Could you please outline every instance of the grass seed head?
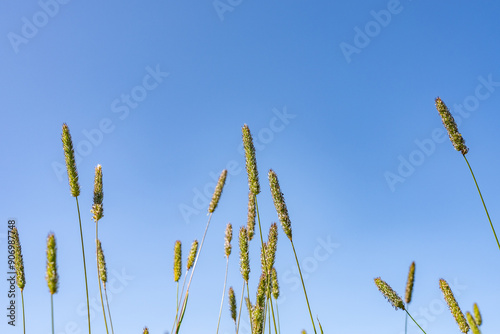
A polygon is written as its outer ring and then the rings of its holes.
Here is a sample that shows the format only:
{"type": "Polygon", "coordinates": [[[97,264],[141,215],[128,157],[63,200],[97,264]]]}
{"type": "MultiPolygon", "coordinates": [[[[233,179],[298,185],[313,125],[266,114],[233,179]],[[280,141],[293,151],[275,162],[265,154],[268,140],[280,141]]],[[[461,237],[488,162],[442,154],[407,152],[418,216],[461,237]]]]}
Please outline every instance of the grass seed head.
{"type": "Polygon", "coordinates": [[[198,241],[196,240],[194,240],[191,246],[190,252],[188,256],[187,265],[187,270],[190,270],[193,265],[197,254],[198,246],[198,241]]]}
{"type": "Polygon", "coordinates": [[[145,327],[143,330],[143,334],[149,334],[149,330],[148,327],[145,327]]]}
{"type": "Polygon", "coordinates": [[[460,329],[464,333],[468,333],[469,327],[465,318],[448,284],[444,279],[440,279],[439,283],[446,302],[460,329]]]}
{"type": "Polygon", "coordinates": [[[267,271],[269,274],[274,266],[277,247],[278,229],[277,224],[273,223],[270,228],[269,232],[267,245],[266,250],[266,257],[267,271]]]}
{"type": "Polygon", "coordinates": [[[57,250],[55,237],[53,233],[50,233],[47,239],[47,248],[46,253],[47,257],[46,270],[46,278],[49,290],[51,294],[57,293],[58,287],[58,283],[59,277],[57,272],[56,255],[57,250]]]}
{"type": "Polygon", "coordinates": [[[248,178],[249,188],[251,192],[255,195],[260,194],[260,187],[257,168],[255,150],[251,133],[249,127],[245,124],[242,129],[243,144],[245,153],[246,163],[246,167],[248,178]]]}
{"type": "Polygon", "coordinates": [[[259,333],[259,334],[263,332],[264,318],[265,315],[264,312],[266,298],[267,284],[267,275],[263,272],[260,277],[257,292],[255,305],[252,312],[254,325],[253,328],[254,328],[253,333],[259,333]]]}
{"type": "Polygon", "coordinates": [[[80,193],[80,187],[78,181],[78,175],[73,145],[71,137],[68,126],[64,122],[62,129],[62,139],[66,165],[71,194],[74,197],[78,197],[80,193]]]}
{"type": "Polygon", "coordinates": [[[448,108],[441,99],[442,98],[436,97],[435,102],[436,108],[440,115],[443,123],[448,133],[450,139],[453,145],[456,150],[461,152],[463,155],[467,154],[469,150],[465,144],[465,141],[459,131],[456,123],[448,108]]]}
{"type": "Polygon", "coordinates": [[[247,229],[249,241],[253,239],[255,228],[256,209],[255,202],[255,195],[250,191],[249,193],[248,208],[247,229]]]}
{"type": "Polygon", "coordinates": [[[271,272],[272,290],[272,294],[275,299],[278,299],[279,297],[280,292],[279,287],[277,275],[277,271],[276,271],[275,267],[273,267],[271,272]]]}
{"type": "Polygon", "coordinates": [[[228,258],[231,253],[232,248],[231,244],[232,238],[232,227],[231,223],[228,223],[226,227],[225,234],[225,242],[224,246],[225,252],[225,256],[228,258]]]}
{"type": "Polygon", "coordinates": [[[213,213],[217,206],[226,180],[227,175],[227,171],[226,169],[221,172],[221,173],[214,191],[212,199],[210,204],[208,210],[209,213],[213,213]]]}
{"type": "Polygon", "coordinates": [[[384,281],[379,277],[374,279],[375,283],[384,296],[392,305],[396,310],[400,308],[400,309],[405,310],[405,306],[402,300],[396,292],[384,281]]]}
{"type": "Polygon", "coordinates": [[[99,276],[101,280],[103,283],[104,287],[106,286],[107,278],[107,271],[105,257],[103,252],[101,243],[99,239],[97,239],[97,254],[98,262],[99,276]]]}
{"type": "Polygon", "coordinates": [[[103,217],[103,192],[102,173],[102,169],[101,165],[97,165],[95,168],[94,192],[93,201],[93,205],[91,211],[93,218],[96,223],[103,217]]]}
{"type": "Polygon", "coordinates": [[[288,211],[285,202],[283,193],[281,191],[278,179],[276,173],[271,169],[268,174],[272,196],[277,213],[283,229],[288,238],[292,241],[292,235],[291,222],[289,218],[288,211]]]}
{"type": "Polygon", "coordinates": [[[230,287],[229,290],[228,297],[229,295],[229,300],[231,317],[236,324],[237,308],[235,296],[235,295],[233,287],[230,287]]]}
{"type": "Polygon", "coordinates": [[[415,262],[412,262],[409,271],[407,282],[405,294],[405,300],[406,304],[410,303],[411,301],[414,283],[415,271],[415,262]]]}
{"type": "Polygon", "coordinates": [[[482,319],[477,303],[474,303],[473,307],[474,317],[475,321],[478,326],[481,326],[482,324],[482,319]]]}
{"type": "Polygon", "coordinates": [[[481,333],[475,320],[474,319],[473,315],[469,312],[466,312],[466,317],[469,325],[472,332],[472,334],[479,334],[481,333]]]}
{"type": "Polygon", "coordinates": [[[239,237],[240,259],[240,271],[244,280],[248,282],[249,278],[250,268],[249,257],[248,236],[247,231],[245,227],[241,227],[239,233],[239,237]]]}
{"type": "Polygon", "coordinates": [[[18,228],[14,227],[11,232],[13,242],[14,252],[14,258],[16,273],[16,282],[21,291],[24,289],[26,283],[25,279],[24,266],[21,246],[20,242],[18,228]]]}
{"type": "Polygon", "coordinates": [[[181,241],[177,240],[175,243],[174,250],[174,270],[173,268],[174,274],[174,282],[178,282],[181,276],[182,266],[182,258],[181,241]]]}

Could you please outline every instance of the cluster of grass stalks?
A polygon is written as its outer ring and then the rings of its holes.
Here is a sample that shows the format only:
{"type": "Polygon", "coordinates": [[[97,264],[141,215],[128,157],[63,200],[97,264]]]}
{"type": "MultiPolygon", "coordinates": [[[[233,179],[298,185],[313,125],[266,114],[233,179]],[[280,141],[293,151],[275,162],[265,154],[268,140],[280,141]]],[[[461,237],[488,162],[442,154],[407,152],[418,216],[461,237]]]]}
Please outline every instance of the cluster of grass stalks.
{"type": "MultiPolygon", "coordinates": [[[[248,180],[248,211],[246,225],[238,227],[239,263],[241,278],[241,285],[239,307],[236,298],[238,294],[234,287],[227,288],[227,279],[230,256],[232,252],[233,226],[229,222],[225,229],[224,250],[226,266],[217,326],[214,330],[217,334],[227,291],[230,316],[234,323],[234,332],[239,334],[242,317],[246,317],[250,324],[252,334],[273,333],[281,333],[278,307],[279,289],[278,274],[275,268],[275,261],[279,231],[277,222],[270,225],[267,239],[264,238],[258,203],[258,196],[261,191],[255,148],[249,127],[245,125],[241,128],[248,180]],[[257,234],[261,257],[258,285],[252,294],[249,284],[250,268],[249,250],[251,242],[257,234]]],[[[170,333],[179,334],[188,306],[190,289],[210,223],[221,198],[228,171],[222,170],[207,211],[208,217],[205,229],[200,242],[196,239],[192,242],[183,275],[182,258],[182,244],[180,240],[176,241],[174,247],[173,276],[176,286],[175,313],[170,333]],[[184,275],[183,284],[179,282],[184,275]]],[[[106,288],[107,278],[105,257],[98,232],[99,221],[103,218],[103,174],[101,165],[97,165],[95,171],[93,205],[90,211],[95,224],[95,241],[97,276],[106,333],[114,332],[106,288]]],[[[283,233],[289,241],[301,281],[304,295],[304,312],[308,312],[314,334],[323,333],[320,322],[314,320],[292,235],[292,224],[276,172],[270,168],[268,174],[269,188],[283,233]]],[[[75,197],[82,252],[84,280],[86,291],[88,330],[91,334],[88,284],[85,257],[85,243],[83,237],[80,209],[78,200],[80,189],[73,145],[68,126],[63,123],[62,132],[62,140],[71,196],[75,197]]],[[[441,99],[436,98],[436,106],[455,149],[462,153],[473,178],[499,249],[500,245],[477,182],[466,155],[469,151],[450,112],[441,99]]],[[[445,300],[461,331],[466,334],[470,329],[475,334],[479,333],[482,320],[477,303],[473,307],[473,313],[468,312],[464,316],[448,284],[444,279],[440,279],[439,284],[445,300]]],[[[379,277],[374,280],[377,287],[396,310],[401,309],[406,312],[405,333],[407,332],[407,317],[410,317],[421,330],[426,333],[409,313],[408,308],[412,298],[415,276],[415,261],[410,266],[404,300],[384,281],[379,277]]],[[[47,240],[47,251],[46,278],[51,298],[51,313],[52,333],[54,333],[53,295],[57,293],[59,277],[57,271],[57,247],[54,233],[49,233],[47,240]]],[[[15,260],[16,282],[21,293],[23,312],[23,328],[25,333],[24,290],[26,284],[19,232],[15,227],[10,236],[13,242],[15,260]]],[[[142,333],[149,333],[149,329],[145,327],[142,333]]]]}
{"type": "MultiPolygon", "coordinates": [[[[447,131],[450,139],[455,149],[461,153],[465,160],[473,179],[478,192],[497,245],[500,251],[500,244],[477,181],[466,155],[469,151],[453,117],[451,113],[441,98],[437,97],[435,101],[436,108],[447,131]]],[[[473,304],[473,313],[467,312],[465,317],[461,310],[446,280],[440,278],[439,286],[443,294],[443,296],[461,332],[467,334],[470,330],[474,334],[481,334],[480,327],[482,323],[482,318],[477,304],[473,304]]],[[[415,263],[413,262],[410,268],[407,284],[405,298],[405,303],[400,297],[388,284],[379,277],[375,279],[375,284],[387,300],[394,306],[396,310],[401,309],[406,311],[406,315],[410,317],[421,330],[426,333],[418,323],[413,318],[408,311],[408,305],[411,300],[413,290],[415,273],[415,263]]],[[[405,321],[405,333],[407,333],[407,324],[405,321]]]]}

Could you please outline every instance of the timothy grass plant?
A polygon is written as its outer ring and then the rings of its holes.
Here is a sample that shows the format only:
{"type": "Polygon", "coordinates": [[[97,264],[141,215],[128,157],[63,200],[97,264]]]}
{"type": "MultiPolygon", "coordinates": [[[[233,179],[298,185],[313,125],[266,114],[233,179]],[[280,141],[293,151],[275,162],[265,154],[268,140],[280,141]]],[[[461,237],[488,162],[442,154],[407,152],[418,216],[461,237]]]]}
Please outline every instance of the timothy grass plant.
{"type": "Polygon", "coordinates": [[[56,292],[57,294],[59,277],[57,272],[56,253],[57,252],[55,235],[52,232],[47,239],[47,248],[46,253],[47,257],[46,270],[46,278],[49,290],[51,297],[51,318],[52,334],[54,334],[54,317],[53,296],[56,292]]]}

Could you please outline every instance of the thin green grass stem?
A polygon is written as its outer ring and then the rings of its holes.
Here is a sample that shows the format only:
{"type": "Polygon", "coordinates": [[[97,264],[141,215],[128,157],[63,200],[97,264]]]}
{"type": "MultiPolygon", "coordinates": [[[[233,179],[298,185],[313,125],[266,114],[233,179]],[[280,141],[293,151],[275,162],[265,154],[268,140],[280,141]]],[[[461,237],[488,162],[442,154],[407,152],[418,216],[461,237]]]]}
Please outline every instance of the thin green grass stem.
{"type": "Polygon", "coordinates": [[[53,302],[53,295],[51,292],[51,318],[52,330],[52,334],[54,334],[54,319],[53,302]]]}
{"type": "Polygon", "coordinates": [[[24,301],[23,290],[21,290],[22,305],[23,315],[23,332],[24,334],[26,333],[25,328],[25,316],[24,301]]]}
{"type": "Polygon", "coordinates": [[[106,331],[106,333],[109,333],[108,330],[106,315],[105,310],[102,293],[101,282],[99,264],[99,260],[98,253],[99,255],[98,248],[98,221],[96,221],[96,256],[97,272],[99,288],[100,297],[102,308],[104,320],[106,331]]]}
{"type": "Polygon", "coordinates": [[[276,303],[276,313],[278,325],[278,333],[281,333],[280,329],[280,325],[279,314],[278,303],[277,299],[275,299],[276,303]]]}
{"type": "MultiPolygon", "coordinates": [[[[254,200],[256,209],[256,213],[258,221],[259,229],[261,244],[262,249],[264,248],[263,237],[262,233],[260,217],[257,199],[255,194],[254,196],[254,200]]],[[[269,296],[271,296],[271,287],[270,289],[271,281],[271,277],[270,272],[266,272],[267,280],[266,278],[267,284],[267,288],[266,288],[268,297],[269,296]]],[[[275,333],[278,333],[274,314],[274,310],[272,300],[272,298],[269,298],[270,303],[271,307],[271,311],[273,316],[273,322],[275,330],[275,333]]],[[[267,268],[266,252],[264,250],[263,255],[265,268],[267,268]]]]}
{"type": "MultiPolygon", "coordinates": [[[[250,324],[251,329],[251,333],[253,334],[253,324],[252,315],[252,311],[250,308],[249,312],[250,324]]],[[[246,282],[247,293],[249,300],[250,298],[249,287],[248,282],[246,282]]],[[[251,306],[251,303],[250,304],[251,306]]]]}
{"type": "Polygon", "coordinates": [[[175,333],[178,333],[183,316],[187,306],[187,301],[189,290],[195,270],[202,248],[208,229],[213,213],[214,212],[211,212],[208,219],[204,233],[197,252],[190,277],[186,290],[181,309],[181,315],[179,319],[177,321],[176,329],[175,333]]]}
{"type": "Polygon", "coordinates": [[[108,315],[109,317],[111,330],[113,334],[114,334],[114,330],[113,327],[111,314],[108,300],[107,291],[106,287],[104,285],[104,290],[106,302],[108,311],[108,315]]]}
{"type": "Polygon", "coordinates": [[[405,334],[407,334],[407,322],[408,316],[406,313],[405,318],[405,334]]]}
{"type": "Polygon", "coordinates": [[[89,334],[91,333],[90,316],[89,298],[88,289],[87,277],[86,268],[85,255],[84,246],[83,233],[82,228],[80,211],[79,206],[78,197],[75,197],[76,201],[78,214],[79,222],[80,234],[81,238],[81,242],[83,261],[84,270],[85,282],[86,294],[87,306],[88,324],[89,330],[89,334]]]}
{"type": "Polygon", "coordinates": [[[242,293],[241,295],[240,306],[238,314],[238,319],[236,329],[236,334],[238,334],[240,322],[241,313],[242,311],[242,307],[244,296],[245,286],[245,282],[243,279],[242,293]]]}
{"type": "Polygon", "coordinates": [[[494,235],[494,236],[500,251],[500,244],[498,239],[493,225],[486,206],[481,192],[478,185],[477,181],[470,165],[464,153],[463,156],[468,166],[475,183],[477,189],[479,194],[488,219],[494,235]]]}
{"type": "Polygon", "coordinates": [[[309,303],[307,294],[301,270],[296,252],[293,241],[291,241],[292,247],[295,257],[301,280],[302,285],[303,287],[304,293],[306,300],[312,323],[315,334],[317,334],[316,328],[315,325],[309,303]]]}
{"type": "Polygon", "coordinates": [[[420,326],[413,318],[405,308],[405,310],[408,316],[410,316],[410,317],[415,323],[422,331],[422,332],[426,334],[426,333],[420,326]]]}
{"type": "Polygon", "coordinates": [[[224,301],[225,291],[227,282],[228,270],[228,258],[227,256],[226,269],[225,273],[224,286],[221,301],[219,316],[218,321],[216,334],[218,333],[220,322],[222,312],[224,301]]]}

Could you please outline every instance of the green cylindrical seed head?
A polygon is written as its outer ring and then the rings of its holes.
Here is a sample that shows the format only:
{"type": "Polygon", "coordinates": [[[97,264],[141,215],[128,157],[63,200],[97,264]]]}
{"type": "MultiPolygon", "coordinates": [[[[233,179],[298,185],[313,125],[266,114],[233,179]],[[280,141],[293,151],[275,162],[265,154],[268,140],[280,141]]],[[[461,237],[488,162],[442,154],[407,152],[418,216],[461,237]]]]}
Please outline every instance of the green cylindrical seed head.
{"type": "Polygon", "coordinates": [[[194,240],[191,246],[190,252],[188,256],[187,265],[187,270],[190,270],[193,265],[197,254],[198,246],[198,241],[196,240],[194,240]]]}
{"type": "Polygon", "coordinates": [[[465,144],[465,141],[459,131],[456,123],[454,119],[449,110],[442,100],[438,96],[435,100],[436,108],[440,115],[443,123],[448,133],[450,139],[452,143],[456,150],[461,152],[464,156],[468,151],[469,150],[465,144]]]}
{"type": "Polygon", "coordinates": [[[479,334],[481,333],[476,322],[473,317],[471,313],[470,312],[466,312],[466,317],[471,330],[473,334],[479,334]]]}
{"type": "Polygon", "coordinates": [[[411,301],[414,283],[415,271],[415,262],[412,262],[409,271],[407,282],[405,294],[405,300],[406,304],[409,304],[411,301]]]}
{"type": "Polygon", "coordinates": [[[218,180],[218,182],[214,191],[212,199],[210,204],[208,210],[209,213],[213,213],[217,206],[225,183],[227,174],[227,170],[223,170],[218,180]]]}
{"type": "Polygon", "coordinates": [[[231,253],[232,248],[231,244],[232,238],[232,227],[231,223],[228,223],[226,227],[225,234],[225,242],[224,246],[225,252],[225,256],[228,258],[231,253]]]}
{"type": "Polygon", "coordinates": [[[64,122],[62,129],[62,139],[66,165],[71,194],[74,198],[75,197],[79,196],[80,192],[80,187],[78,181],[78,176],[74,151],[73,145],[71,137],[68,126],[64,122]]]}
{"type": "Polygon", "coordinates": [[[239,237],[240,259],[240,271],[244,280],[248,282],[249,278],[250,268],[249,258],[248,237],[247,231],[245,227],[241,227],[239,233],[239,237]]]}
{"type": "Polygon", "coordinates": [[[16,273],[16,282],[21,291],[24,289],[26,283],[25,279],[24,266],[21,246],[20,242],[18,228],[14,227],[11,232],[11,237],[13,241],[14,251],[14,258],[16,273]]]}
{"type": "Polygon", "coordinates": [[[273,267],[271,273],[272,290],[272,294],[275,299],[278,299],[280,294],[280,292],[277,274],[275,267],[273,267]]]}
{"type": "Polygon", "coordinates": [[[229,295],[228,293],[229,299],[230,308],[231,318],[232,318],[234,322],[236,322],[237,308],[234,290],[231,286],[229,289],[229,295]]]}
{"type": "Polygon", "coordinates": [[[375,283],[384,296],[393,306],[396,310],[400,308],[400,309],[405,310],[405,306],[402,300],[396,292],[384,281],[379,277],[374,279],[375,283]]]}
{"type": "Polygon", "coordinates": [[[253,239],[255,228],[256,209],[255,202],[255,195],[250,191],[249,193],[248,208],[247,229],[249,241],[253,239]]]}
{"type": "Polygon", "coordinates": [[[51,294],[55,294],[58,289],[58,279],[59,279],[57,271],[56,256],[56,252],[57,250],[56,245],[56,241],[53,233],[48,235],[47,242],[47,249],[46,253],[47,257],[46,270],[46,278],[49,290],[51,294]]]}
{"type": "Polygon", "coordinates": [[[267,285],[267,274],[262,273],[260,277],[259,283],[258,285],[255,305],[253,311],[254,330],[253,333],[262,333],[263,329],[264,319],[264,310],[266,297],[267,285]]]}
{"type": "Polygon", "coordinates": [[[289,218],[288,211],[285,202],[283,194],[281,191],[278,179],[276,173],[272,170],[270,170],[268,175],[270,184],[271,191],[275,207],[280,221],[283,229],[288,238],[292,241],[292,235],[291,222],[289,218]]]}
{"type": "Polygon", "coordinates": [[[177,240],[175,243],[174,250],[174,270],[173,268],[174,274],[174,282],[178,282],[181,276],[182,266],[182,258],[181,241],[177,240]]]}
{"type": "Polygon", "coordinates": [[[261,272],[263,273],[267,273],[266,259],[265,257],[267,253],[267,242],[265,242],[262,244],[261,253],[261,257],[260,255],[261,263],[261,272]]]}
{"type": "Polygon", "coordinates": [[[103,283],[104,287],[106,287],[107,277],[107,271],[105,257],[103,252],[101,243],[99,239],[97,239],[97,256],[98,260],[99,276],[101,280],[103,283]]]}
{"type": "Polygon", "coordinates": [[[444,279],[440,279],[439,283],[446,302],[460,329],[463,333],[467,333],[469,329],[467,322],[448,284],[444,279]]]}
{"type": "Polygon", "coordinates": [[[477,325],[480,326],[482,325],[482,319],[477,303],[474,303],[473,308],[474,315],[474,319],[477,325]]]}
{"type": "Polygon", "coordinates": [[[276,223],[273,223],[270,228],[269,232],[267,245],[266,250],[266,257],[267,271],[269,274],[274,266],[277,247],[278,230],[277,225],[276,223]]]}
{"type": "Polygon", "coordinates": [[[94,192],[93,201],[93,205],[91,211],[93,218],[96,223],[103,217],[103,192],[102,173],[102,169],[101,165],[97,165],[95,169],[94,192]]]}
{"type": "Polygon", "coordinates": [[[255,195],[260,194],[260,187],[257,168],[255,150],[251,133],[250,132],[249,127],[245,124],[242,129],[243,144],[245,153],[246,163],[246,167],[248,178],[248,182],[250,191],[255,195]]]}

